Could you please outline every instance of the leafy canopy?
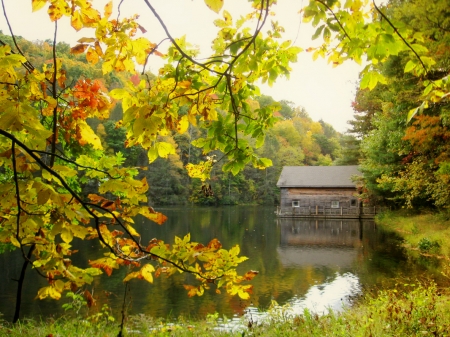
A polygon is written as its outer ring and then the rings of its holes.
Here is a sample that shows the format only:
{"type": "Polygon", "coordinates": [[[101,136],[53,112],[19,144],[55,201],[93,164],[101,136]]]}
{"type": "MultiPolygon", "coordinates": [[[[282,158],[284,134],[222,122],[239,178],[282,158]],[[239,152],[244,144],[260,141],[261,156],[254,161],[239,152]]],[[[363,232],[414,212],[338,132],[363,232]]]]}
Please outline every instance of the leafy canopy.
{"type": "MultiPolygon", "coordinates": [[[[250,109],[249,99],[259,94],[256,81],[272,83],[280,76],[289,76],[290,63],[295,62],[300,49],[280,40],[282,28],[275,24],[262,34],[274,1],[253,1],[253,11],[235,21],[227,11],[221,9],[224,1],[205,1],[207,6],[222,16],[215,21],[218,33],[212,44],[213,54],[205,61],[197,61],[198,50],[189,44],[184,37],[174,38],[150,2],[143,1],[164,29],[170,44],[167,50],[161,51],[160,44],[147,38],[146,29],[139,24],[137,15],[127,18],[112,14],[121,1],[107,3],[103,9],[96,9],[92,1],[32,0],[32,11],[46,10],[50,20],[58,26],[62,17],[69,17],[71,26],[78,31],[88,28],[91,34],[80,39],[70,50],[75,55],[84,53],[88,62],[93,66],[100,64],[104,76],[115,73],[126,73],[127,80],[122,87],[108,89],[103,80],[82,76],[74,82],[68,79],[65,60],[57,56],[57,29],[53,43],[53,57],[41,64],[32,64],[11,31],[12,43],[0,45],[0,98],[3,104],[0,113],[1,216],[0,242],[12,244],[21,250],[25,260],[50,283],[39,291],[37,297],[59,299],[62,293],[91,283],[96,275],[104,272],[109,275],[120,266],[134,267],[123,280],[143,279],[151,283],[153,278],[163,274],[170,275],[178,271],[193,273],[200,283],[186,286],[189,296],[200,295],[214,283],[217,293],[223,286],[228,293],[248,299],[252,287],[241,283],[255,277],[256,271],[239,276],[234,268],[247,258],[239,256],[239,246],[227,250],[215,239],[205,245],[190,241],[190,234],[175,238],[174,244],[170,245],[155,238],[144,244],[134,226],[135,216],[143,216],[161,225],[167,218],[147,205],[148,181],[139,177],[140,167],[124,167],[124,156],[119,152],[112,155],[103,149],[101,140],[90,125],[89,119],[106,120],[115,104],[120,103],[123,109],[123,118],[116,126],[126,128],[126,147],[140,146],[146,150],[150,163],[159,157],[165,158],[176,151],[173,145],[162,138],[171,133],[185,134],[190,124],[206,129],[205,137],[197,139],[195,143],[206,154],[217,149],[223,153],[224,170],[237,174],[248,162],[261,169],[270,166],[271,160],[257,156],[250,140],[255,138],[257,147],[263,145],[265,130],[274,123],[273,107],[250,109]],[[102,256],[89,262],[88,269],[72,264],[73,244],[76,239],[97,239],[106,250],[102,256]],[[165,64],[154,78],[145,73],[145,66],[155,57],[164,58],[165,64]],[[91,193],[82,193],[86,186],[97,189],[91,193]],[[187,113],[179,116],[182,106],[187,113]]],[[[208,160],[203,163],[190,163],[187,167],[191,177],[207,179],[213,162],[208,160]]]]}

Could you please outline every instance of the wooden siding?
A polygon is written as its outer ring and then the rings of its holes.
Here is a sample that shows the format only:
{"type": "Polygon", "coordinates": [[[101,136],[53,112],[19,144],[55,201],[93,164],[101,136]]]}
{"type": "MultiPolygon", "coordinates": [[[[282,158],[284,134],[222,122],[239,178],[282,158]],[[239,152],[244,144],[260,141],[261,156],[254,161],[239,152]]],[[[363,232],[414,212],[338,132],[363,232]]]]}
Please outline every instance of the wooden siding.
{"type": "Polygon", "coordinates": [[[383,209],[379,207],[361,207],[360,202],[357,196],[356,188],[306,188],[292,187],[290,188],[281,188],[281,196],[280,205],[277,209],[276,214],[280,217],[291,217],[296,218],[301,217],[330,218],[372,218],[383,209]],[[295,201],[296,207],[292,206],[295,201]]]}
{"type": "Polygon", "coordinates": [[[280,205],[282,208],[287,207],[292,207],[292,201],[298,201],[300,207],[317,207],[315,206],[331,208],[332,201],[339,201],[339,207],[343,207],[347,208],[358,207],[357,197],[353,195],[356,193],[356,189],[342,188],[325,188],[321,189],[305,188],[281,188],[281,201],[280,205]],[[351,200],[355,200],[354,206],[351,206],[351,200]]]}

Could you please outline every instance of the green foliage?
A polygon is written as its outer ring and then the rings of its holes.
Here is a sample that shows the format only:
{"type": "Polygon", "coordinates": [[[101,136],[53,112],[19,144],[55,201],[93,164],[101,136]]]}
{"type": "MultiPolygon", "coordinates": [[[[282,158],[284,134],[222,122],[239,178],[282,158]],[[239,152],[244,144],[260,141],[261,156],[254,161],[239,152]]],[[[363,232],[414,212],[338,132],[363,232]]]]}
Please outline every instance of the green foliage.
{"type": "Polygon", "coordinates": [[[437,241],[430,240],[429,238],[425,237],[420,240],[418,244],[418,247],[421,252],[426,252],[435,253],[435,254],[439,252],[440,246],[439,242],[437,241]]]}
{"type": "MultiPolygon", "coordinates": [[[[321,337],[326,336],[372,336],[376,337],[413,336],[422,336],[430,333],[439,336],[444,336],[450,330],[448,293],[444,290],[438,290],[434,284],[407,284],[401,283],[392,289],[365,296],[354,308],[348,308],[340,313],[332,312],[319,316],[307,310],[302,315],[294,317],[290,315],[289,306],[281,307],[274,305],[265,315],[266,319],[257,320],[252,317],[243,317],[239,323],[234,320],[234,325],[230,330],[230,325],[225,318],[221,319],[212,313],[206,321],[191,321],[181,317],[174,321],[167,321],[163,319],[156,319],[142,315],[130,317],[127,323],[127,336],[139,336],[143,334],[151,336],[177,336],[181,337],[194,336],[231,336],[235,337],[250,334],[256,336],[295,336],[304,335],[321,337]]],[[[100,328],[79,320],[68,320],[63,318],[55,321],[50,320],[38,322],[32,321],[24,321],[14,326],[0,322],[0,333],[13,337],[27,335],[42,337],[50,335],[96,335],[101,332],[101,336],[117,336],[118,328],[108,324],[100,328]]]]}
{"type": "Polygon", "coordinates": [[[67,298],[71,299],[71,301],[62,305],[62,308],[66,311],[72,311],[76,314],[78,314],[81,309],[87,306],[87,302],[84,297],[80,294],[72,292],[67,292],[66,295],[67,298]]]}
{"type": "Polygon", "coordinates": [[[383,29],[385,36],[379,35],[376,39],[392,45],[384,51],[376,50],[374,54],[368,53],[373,62],[362,72],[361,86],[357,93],[354,105],[355,121],[349,122],[353,127],[351,131],[362,139],[361,146],[363,156],[362,169],[364,173],[365,197],[375,202],[392,202],[402,207],[418,208],[427,207],[447,208],[450,204],[448,189],[448,175],[445,170],[448,162],[448,94],[449,90],[447,76],[450,58],[446,46],[449,40],[447,15],[448,11],[448,3],[444,1],[433,2],[431,7],[427,1],[391,1],[387,7],[375,7],[374,18],[376,22],[371,29],[383,29]],[[383,79],[383,84],[372,87],[379,79],[383,79]],[[394,44],[400,48],[395,52],[394,44]],[[434,16],[431,21],[425,18],[434,16]]]}

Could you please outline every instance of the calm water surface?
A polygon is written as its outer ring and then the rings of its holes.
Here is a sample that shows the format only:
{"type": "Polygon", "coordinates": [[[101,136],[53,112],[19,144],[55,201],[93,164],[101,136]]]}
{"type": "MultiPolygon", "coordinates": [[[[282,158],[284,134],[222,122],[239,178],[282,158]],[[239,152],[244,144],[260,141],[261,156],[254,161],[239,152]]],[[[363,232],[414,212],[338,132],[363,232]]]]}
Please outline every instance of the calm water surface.
{"type": "MultiPolygon", "coordinates": [[[[250,258],[238,269],[243,273],[249,270],[256,270],[260,273],[252,282],[254,290],[250,300],[244,301],[223,293],[218,295],[212,290],[199,297],[189,298],[182,284],[192,282],[192,276],[180,275],[169,278],[164,277],[156,279],[153,285],[139,280],[131,281],[127,300],[129,314],[143,313],[156,317],[177,317],[181,315],[192,318],[200,318],[215,312],[228,317],[239,317],[247,310],[267,309],[273,300],[280,304],[290,304],[293,311],[300,313],[305,308],[320,313],[330,308],[338,310],[348,304],[366,288],[381,287],[391,284],[394,278],[416,277],[425,272],[424,268],[408,259],[400,247],[398,238],[393,234],[380,231],[373,221],[344,220],[276,219],[273,207],[236,207],[196,208],[182,207],[157,209],[170,217],[162,227],[143,219],[138,219],[137,228],[142,234],[143,243],[155,237],[171,243],[175,235],[181,237],[191,232],[191,240],[204,243],[217,237],[227,249],[237,244],[241,247],[241,254],[250,258]]],[[[12,280],[18,278],[22,262],[19,252],[0,254],[0,311],[8,321],[12,318],[15,298],[16,283],[12,280]]],[[[22,316],[42,316],[57,315],[63,312],[61,306],[65,301],[35,300],[37,290],[46,283],[30,270],[27,275],[23,297],[22,316]]],[[[114,271],[111,277],[101,276],[89,288],[97,299],[97,305],[108,304],[116,313],[120,312],[125,288],[122,280],[126,271],[114,271]]],[[[81,262],[100,257],[102,252],[96,242],[87,242],[77,255],[81,262]]]]}

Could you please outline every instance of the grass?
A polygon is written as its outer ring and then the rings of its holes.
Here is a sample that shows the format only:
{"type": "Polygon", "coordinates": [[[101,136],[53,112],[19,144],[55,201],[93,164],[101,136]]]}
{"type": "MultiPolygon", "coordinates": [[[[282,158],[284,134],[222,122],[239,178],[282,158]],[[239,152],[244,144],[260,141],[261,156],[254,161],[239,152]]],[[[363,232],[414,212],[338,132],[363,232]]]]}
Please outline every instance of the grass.
{"type": "MultiPolygon", "coordinates": [[[[433,283],[427,284],[399,284],[393,289],[366,296],[361,302],[339,314],[331,312],[320,317],[307,311],[302,316],[290,317],[288,307],[277,307],[268,311],[266,319],[262,322],[241,321],[240,325],[226,331],[223,328],[225,322],[213,314],[206,321],[188,322],[181,318],[174,323],[168,323],[143,315],[130,317],[126,324],[127,331],[123,336],[175,336],[184,337],[255,336],[273,337],[271,336],[315,336],[319,337],[330,336],[369,336],[373,337],[408,336],[450,336],[450,293],[446,290],[438,289],[433,283]]],[[[80,319],[63,318],[56,320],[45,320],[41,321],[25,320],[13,325],[0,321],[0,336],[17,337],[21,336],[50,337],[65,336],[114,337],[119,334],[118,322],[99,321],[94,323],[80,319]]]]}
{"type": "MultiPolygon", "coordinates": [[[[352,307],[340,313],[330,312],[322,317],[307,311],[301,316],[292,317],[287,306],[282,307],[276,306],[269,310],[263,321],[254,321],[244,318],[239,322],[228,322],[224,319],[219,319],[218,314],[212,314],[202,321],[189,321],[182,318],[171,322],[142,315],[129,317],[125,324],[124,336],[136,336],[213,337],[228,336],[232,337],[255,336],[273,337],[278,336],[310,336],[315,337],[336,336],[368,336],[372,337],[409,336],[450,336],[450,292],[448,288],[440,289],[432,282],[426,283],[422,281],[414,284],[398,283],[395,288],[368,294],[352,307]]],[[[445,262],[442,274],[450,278],[450,213],[426,214],[408,214],[404,212],[388,212],[377,217],[377,223],[384,228],[399,233],[405,240],[405,245],[411,253],[437,257],[445,262]]],[[[13,325],[0,319],[0,336],[16,337],[29,336],[37,337],[84,336],[116,337],[119,333],[119,323],[113,321],[106,308],[100,314],[86,318],[79,316],[73,317],[65,316],[58,319],[37,320],[23,320],[13,325]]]]}
{"type": "Polygon", "coordinates": [[[405,239],[405,247],[410,249],[415,250],[424,255],[433,255],[440,258],[448,259],[450,256],[450,213],[411,214],[405,211],[399,212],[387,212],[380,215],[376,220],[378,224],[389,230],[395,231],[405,239]]]}

